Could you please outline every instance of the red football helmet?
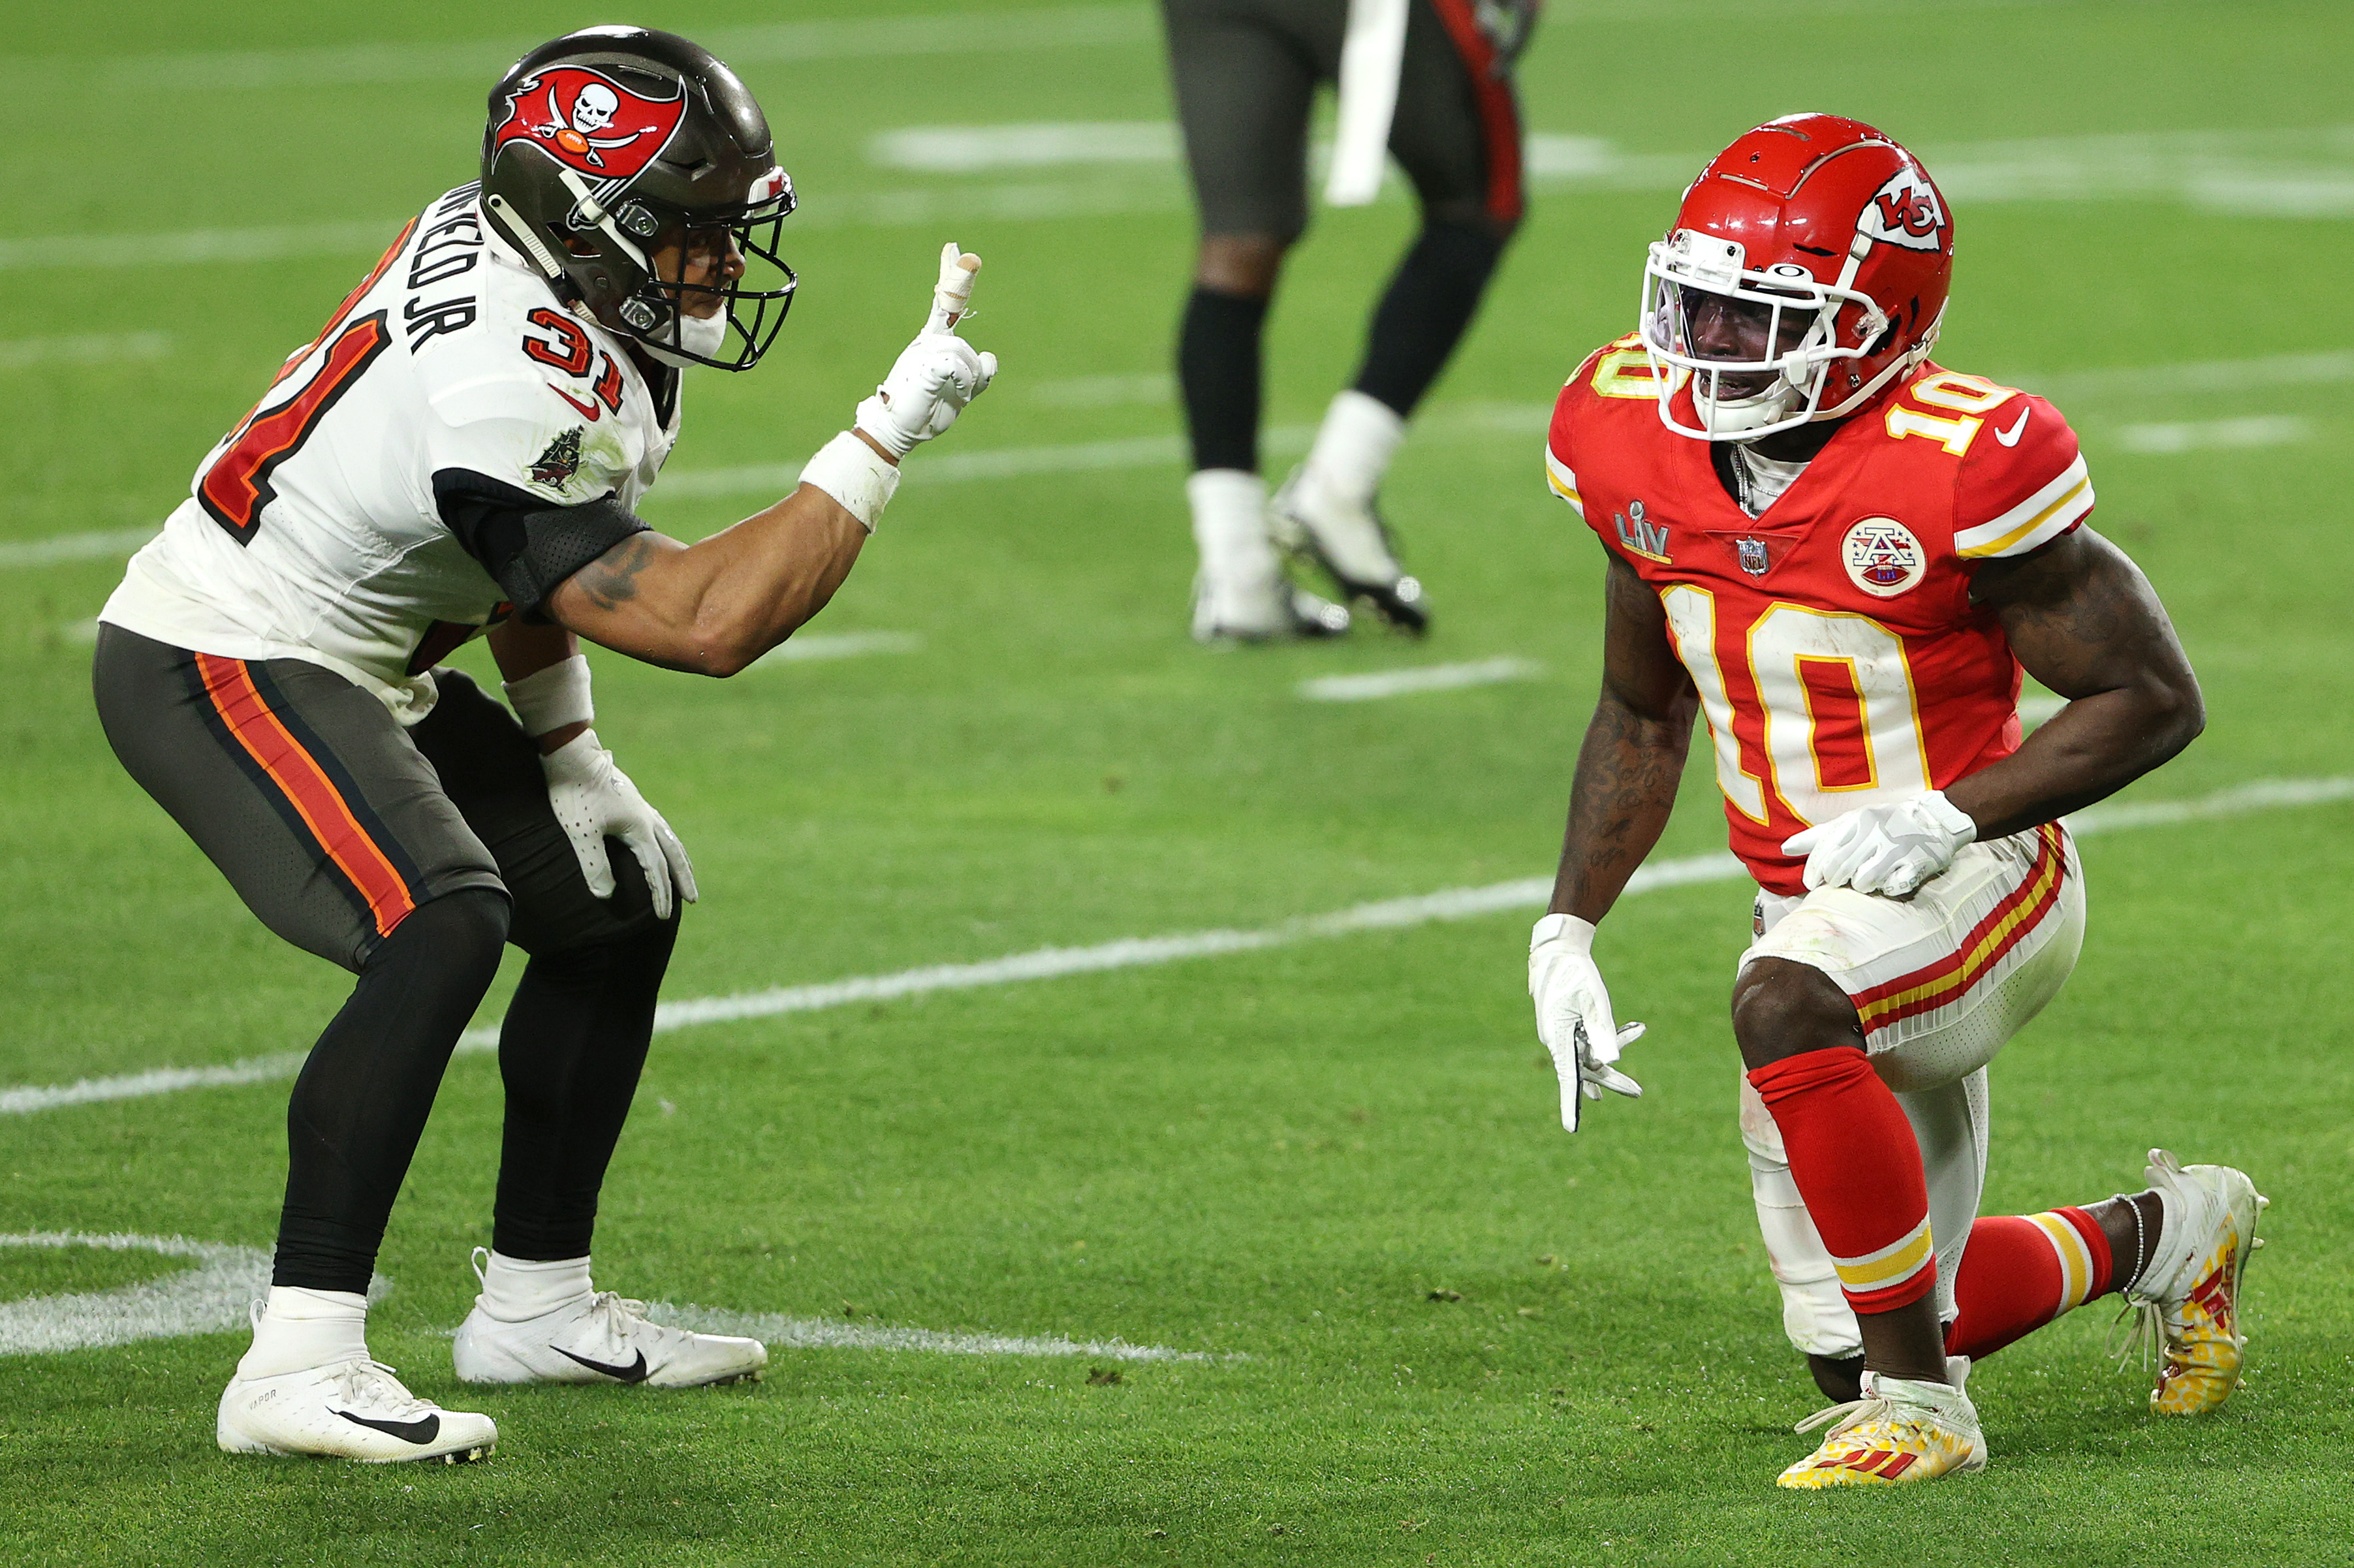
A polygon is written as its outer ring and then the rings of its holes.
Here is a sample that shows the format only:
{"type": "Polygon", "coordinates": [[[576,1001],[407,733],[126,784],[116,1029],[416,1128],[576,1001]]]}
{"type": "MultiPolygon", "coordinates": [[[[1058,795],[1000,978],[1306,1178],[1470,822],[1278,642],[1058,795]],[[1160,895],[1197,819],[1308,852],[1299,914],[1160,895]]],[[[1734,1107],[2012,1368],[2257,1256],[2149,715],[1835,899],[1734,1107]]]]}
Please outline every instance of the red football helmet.
{"type": "Polygon", "coordinates": [[[1715,158],[1686,192],[1669,237],[1649,246],[1638,330],[1658,381],[1661,419],[1679,433],[1707,440],[1743,440],[1850,414],[1925,359],[1936,337],[1950,283],[1953,228],[1946,203],[1917,160],[1901,145],[1868,124],[1829,115],[1804,112],[1777,119],[1744,134],[1715,158]],[[1714,302],[1765,328],[1755,359],[1702,352],[1694,330],[1695,309],[1714,302]],[[1690,416],[1676,406],[1689,386],[1690,416]]]}

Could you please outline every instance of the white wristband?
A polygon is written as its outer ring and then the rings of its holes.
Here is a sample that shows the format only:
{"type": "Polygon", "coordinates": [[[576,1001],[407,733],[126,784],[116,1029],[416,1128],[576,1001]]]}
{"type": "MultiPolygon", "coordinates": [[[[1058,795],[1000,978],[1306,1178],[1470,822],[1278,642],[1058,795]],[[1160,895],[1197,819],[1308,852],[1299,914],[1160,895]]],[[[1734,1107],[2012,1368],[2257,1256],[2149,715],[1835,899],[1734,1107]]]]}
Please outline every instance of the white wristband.
{"type": "Polygon", "coordinates": [[[1550,941],[1559,939],[1574,952],[1583,956],[1590,956],[1596,926],[1573,915],[1554,913],[1541,918],[1532,930],[1531,951],[1550,941]]]}
{"type": "Polygon", "coordinates": [[[895,492],[901,471],[850,430],[836,435],[810,460],[801,474],[801,482],[825,492],[856,517],[870,534],[895,492]]]}
{"type": "Polygon", "coordinates": [[[515,682],[503,683],[504,693],[526,733],[536,737],[573,724],[593,722],[589,665],[584,655],[577,654],[515,682]]]}

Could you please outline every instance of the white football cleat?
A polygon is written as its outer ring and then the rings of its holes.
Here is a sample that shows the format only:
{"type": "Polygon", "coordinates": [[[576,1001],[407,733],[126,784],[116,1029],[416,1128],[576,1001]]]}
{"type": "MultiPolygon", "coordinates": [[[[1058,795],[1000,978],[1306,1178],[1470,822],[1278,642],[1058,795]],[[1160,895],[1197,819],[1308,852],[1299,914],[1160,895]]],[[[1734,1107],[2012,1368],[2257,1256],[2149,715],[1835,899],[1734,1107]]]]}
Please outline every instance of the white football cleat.
{"type": "Polygon", "coordinates": [[[2151,1150],[2145,1176],[2160,1196],[2165,1220],[2158,1248],[2136,1284],[2125,1292],[2127,1312],[2137,1317],[2124,1352],[2130,1357],[2135,1344],[2163,1345],[2163,1358],[2151,1396],[2152,1410],[2161,1414],[2197,1414],[2215,1410],[2228,1399],[2241,1376],[2246,1340],[2238,1324],[2240,1284],[2247,1261],[2260,1243],[2254,1235],[2258,1216],[2269,1203],[2246,1174],[2232,1167],[2204,1164],[2183,1167],[2168,1150],[2151,1150]]]}
{"type": "Polygon", "coordinates": [[[369,1360],[353,1360],[319,1368],[260,1378],[233,1377],[221,1396],[217,1417],[217,1442],[224,1452],[342,1458],[365,1463],[431,1461],[455,1465],[488,1457],[498,1440],[495,1425],[485,1414],[445,1410],[409,1393],[390,1367],[369,1360]]]}
{"type": "MultiPolygon", "coordinates": [[[[1867,1371],[1861,1375],[1861,1399],[1817,1413],[1796,1428],[1802,1432],[1828,1424],[1831,1427],[1815,1454],[1787,1467],[1776,1480],[1781,1488],[1803,1489],[1910,1484],[1983,1469],[1988,1456],[1975,1408],[1959,1382],[1945,1383],[1892,1379],[1867,1371]]],[[[1949,1357],[1949,1370],[1966,1379],[1967,1359],[1949,1357]]]]}
{"type": "Polygon", "coordinates": [[[1347,632],[1352,620],[1347,609],[1295,586],[1278,573],[1264,580],[1244,582],[1214,578],[1205,571],[1195,577],[1193,602],[1192,633],[1195,641],[1205,643],[1221,641],[1262,642],[1335,637],[1347,632]]]}
{"type": "Polygon", "coordinates": [[[763,1343],[752,1339],[702,1334],[650,1321],[643,1316],[647,1304],[599,1290],[536,1318],[509,1323],[491,1317],[478,1301],[453,1338],[453,1363],[458,1378],[468,1383],[614,1383],[684,1388],[758,1379],[769,1358],[763,1343]]]}
{"type": "Polygon", "coordinates": [[[1270,534],[1278,546],[1322,568],[1347,598],[1366,599],[1390,625],[1417,636],[1427,631],[1429,615],[1419,581],[1405,574],[1395,558],[1389,534],[1373,503],[1347,503],[1310,479],[1305,467],[1294,469],[1269,503],[1270,534]]]}

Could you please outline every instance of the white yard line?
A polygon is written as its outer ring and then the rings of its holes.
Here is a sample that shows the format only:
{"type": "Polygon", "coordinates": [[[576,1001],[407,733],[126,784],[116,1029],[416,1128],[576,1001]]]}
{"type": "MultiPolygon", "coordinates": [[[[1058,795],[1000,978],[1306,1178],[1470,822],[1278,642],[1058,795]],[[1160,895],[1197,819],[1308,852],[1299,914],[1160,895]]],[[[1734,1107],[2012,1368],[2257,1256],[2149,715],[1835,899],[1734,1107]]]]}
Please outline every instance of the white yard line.
{"type": "MultiPolygon", "coordinates": [[[[2354,382],[2354,349],[2160,366],[2012,375],[2011,380],[2054,399],[2137,394],[2166,396],[2354,382]]],[[[1185,458],[1182,437],[1166,434],[960,452],[955,448],[923,454],[908,467],[904,483],[920,485],[1172,466],[1185,458]]],[[[790,462],[673,471],[662,477],[652,502],[788,493],[799,479],[801,464],[790,462]]],[[[0,570],[132,555],[155,535],[156,526],[72,534],[0,545],[0,570]]],[[[1543,436],[1552,413],[1548,405],[1469,401],[1434,405],[1417,427],[1431,434],[1543,436]]],[[[1081,377],[1042,384],[1040,400],[1083,399],[1090,384],[1132,388],[1167,387],[1159,376],[1081,377]]],[[[1314,436],[1313,427],[1272,427],[1261,438],[1269,456],[1304,453],[1314,436]]],[[[159,519],[177,501],[155,506],[159,519]]]]}
{"type": "MultiPolygon", "coordinates": [[[[2121,199],[2171,201],[2232,215],[2327,219],[2354,216],[2354,126],[2288,130],[2067,137],[1931,148],[1924,154],[1947,193],[1962,203],[2121,199]]],[[[1104,126],[1076,124],[932,128],[886,132],[876,145],[896,156],[962,170],[1092,164],[1108,172],[1097,180],[1014,184],[975,181],[903,190],[854,191],[811,201],[792,219],[797,232],[817,228],[928,226],[949,221],[1028,221],[1184,209],[1189,201],[1172,158],[1148,154],[1168,129],[1132,122],[1108,137],[1104,126]]],[[[389,242],[406,217],[132,234],[91,233],[0,238],[0,269],[131,267],[255,261],[373,251],[389,242]]],[[[1626,154],[1606,141],[1587,136],[1536,134],[1527,142],[1531,182],[1552,189],[1675,191],[1705,164],[1704,154],[1626,154]]]]}
{"type": "Polygon", "coordinates": [[[1035,1337],[924,1330],[657,1302],[649,1304],[646,1315],[652,1319],[704,1333],[747,1336],[760,1340],[771,1349],[839,1349],[956,1354],[1084,1358],[1119,1361],[1202,1361],[1241,1358],[1114,1340],[1084,1342],[1059,1336],[1035,1337]]]}
{"type": "Polygon", "coordinates": [[[1060,122],[979,126],[910,127],[882,132],[869,139],[865,156],[874,166],[926,174],[972,174],[1002,169],[1137,164],[1174,165],[1182,149],[1176,125],[1164,122],[1060,122]]]}
{"type": "MultiPolygon", "coordinates": [[[[28,1298],[0,1302],[0,1356],[49,1354],[158,1340],[246,1330],[249,1305],[268,1292],[272,1255],[264,1248],[122,1233],[37,1232],[0,1234],[0,1249],[140,1251],[190,1261],[196,1266],[115,1289],[28,1298]]],[[[1128,1362],[1200,1361],[1244,1358],[1126,1342],[927,1330],[655,1302],[646,1314],[654,1320],[707,1333],[750,1335],[776,1349],[889,1351],[952,1354],[1078,1358],[1128,1362]]],[[[393,1286],[380,1274],[371,1283],[369,1299],[381,1302],[393,1286]]]]}
{"type": "MultiPolygon", "coordinates": [[[[656,1032],[824,1010],[857,1003],[1129,969],[1270,948],[1373,930],[1397,929],[1543,906],[1550,895],[1553,878],[1542,876],[1373,903],[1253,929],[1217,929],[1120,940],[1078,948],[1049,948],[975,962],[936,965],[877,975],[666,1003],[656,1012],[656,1032]]],[[[57,1086],[22,1086],[0,1090],[0,1115],[23,1115],[75,1106],[291,1078],[301,1068],[305,1053],[290,1052],[211,1067],[162,1068],[57,1086]]],[[[2258,781],[2190,800],[2123,803],[2095,807],[2067,819],[2078,835],[2354,800],[2354,777],[2258,781]]],[[[1738,861],[1725,853],[1647,863],[1628,881],[1627,896],[1699,883],[1739,880],[1746,874],[1738,861]]],[[[486,1027],[468,1030],[457,1046],[461,1054],[495,1051],[498,1031],[486,1027]]]]}
{"type": "Polygon", "coordinates": [[[2298,443],[2310,440],[2316,432],[2311,420],[2297,416],[2274,415],[2186,422],[2142,423],[2125,426],[2116,432],[2116,443],[2127,451],[2147,455],[2174,455],[2196,450],[2266,447],[2298,443]]]}
{"type": "Polygon", "coordinates": [[[2354,382],[2354,349],[2136,367],[2110,367],[2047,373],[2017,373],[2014,381],[2056,402],[2088,396],[2131,394],[2178,396],[2195,393],[2240,391],[2287,386],[2332,385],[2354,382]]]}
{"type": "Polygon", "coordinates": [[[86,532],[21,542],[0,543],[0,568],[40,567],[72,561],[111,557],[126,558],[154,538],[159,531],[159,524],[135,528],[86,532]]]}
{"type": "Polygon", "coordinates": [[[859,632],[807,632],[793,636],[754,662],[755,668],[794,662],[828,661],[879,654],[915,652],[922,648],[924,640],[920,634],[887,631],[859,632]]]}
{"type": "Polygon", "coordinates": [[[268,1290],[271,1271],[271,1254],[259,1247],[195,1242],[184,1237],[61,1232],[0,1234],[0,1248],[81,1249],[149,1252],[193,1261],[196,1266],[111,1290],[21,1298],[0,1303],[0,1355],[48,1354],[159,1339],[228,1331],[246,1327],[249,1305],[268,1290]]]}
{"type": "MultiPolygon", "coordinates": [[[[901,484],[918,486],[1026,477],[1176,466],[1185,459],[1183,438],[1165,434],[1094,441],[924,454],[908,464],[901,484]]],[[[663,476],[650,500],[705,498],[748,493],[782,494],[799,481],[801,464],[781,463],[684,471],[663,476]]],[[[1289,456],[1306,451],[1315,434],[1314,427],[1273,427],[1261,434],[1262,449],[1273,456],[1289,456]]]]}
{"type": "MultiPolygon", "coordinates": [[[[691,29],[695,39],[734,66],[828,60],[1034,51],[1045,48],[1143,45],[1159,38],[1153,12],[1144,6],[1094,5],[1010,12],[810,20],[759,26],[691,29]]],[[[144,55],[91,62],[101,80],[121,90],[146,95],[163,92],[478,79],[487,87],[511,61],[546,39],[519,36],[459,43],[360,44],[284,49],[144,55]]],[[[20,58],[8,63],[29,70],[36,63],[20,58]]],[[[52,75],[62,62],[44,61],[52,75]]]]}
{"type": "Polygon", "coordinates": [[[154,360],[167,355],[173,349],[172,335],[157,330],[122,334],[46,336],[0,342],[0,371],[52,364],[91,365],[154,360]]]}
{"type": "Polygon", "coordinates": [[[1320,677],[1302,682],[1297,690],[1302,700],[1327,703],[1371,701],[1405,694],[1448,690],[1529,679],[1541,673],[1542,666],[1528,660],[1506,657],[1478,662],[1420,666],[1377,672],[1320,677]]]}

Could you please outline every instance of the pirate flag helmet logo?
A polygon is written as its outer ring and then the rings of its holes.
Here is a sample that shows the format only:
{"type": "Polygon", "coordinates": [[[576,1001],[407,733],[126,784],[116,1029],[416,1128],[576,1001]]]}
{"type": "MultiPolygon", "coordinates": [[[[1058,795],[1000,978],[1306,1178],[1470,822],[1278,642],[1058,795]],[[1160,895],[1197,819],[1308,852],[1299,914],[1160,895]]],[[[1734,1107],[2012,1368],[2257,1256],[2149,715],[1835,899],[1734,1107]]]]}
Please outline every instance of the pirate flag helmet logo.
{"type": "Polygon", "coordinates": [[[531,137],[561,164],[583,175],[603,181],[625,181],[640,174],[668,143],[684,117],[687,105],[683,89],[665,101],[645,97],[601,71],[567,65],[532,74],[511,90],[507,119],[493,131],[493,152],[513,139],[531,137]]]}

